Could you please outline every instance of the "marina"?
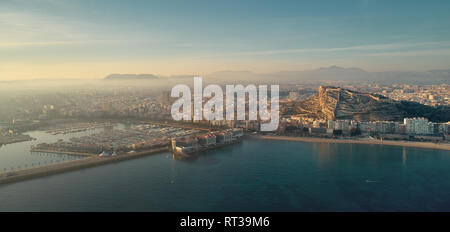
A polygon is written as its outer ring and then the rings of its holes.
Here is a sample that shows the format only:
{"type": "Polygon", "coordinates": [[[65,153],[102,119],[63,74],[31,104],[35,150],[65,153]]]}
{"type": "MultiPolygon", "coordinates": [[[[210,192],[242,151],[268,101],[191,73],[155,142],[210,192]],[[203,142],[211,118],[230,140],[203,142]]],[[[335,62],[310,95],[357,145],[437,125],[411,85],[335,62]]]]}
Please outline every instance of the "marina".
{"type": "Polygon", "coordinates": [[[97,123],[99,122],[95,122],[91,123],[83,123],[65,124],[58,126],[54,129],[47,130],[46,132],[54,135],[63,134],[69,134],[73,133],[82,132],[90,130],[94,130],[98,128],[111,127],[111,123],[107,122],[97,123]]]}
{"type": "Polygon", "coordinates": [[[240,142],[243,136],[243,129],[231,129],[206,132],[201,130],[184,127],[180,128],[166,125],[142,124],[131,125],[103,123],[102,127],[96,127],[92,130],[83,130],[72,133],[53,133],[55,131],[37,132],[41,135],[49,136],[53,139],[40,139],[30,144],[29,153],[32,157],[50,157],[49,161],[27,163],[13,167],[5,167],[0,170],[0,184],[4,184],[81,169],[143,157],[148,155],[171,151],[174,158],[187,157],[213,149],[231,145],[240,142]]]}

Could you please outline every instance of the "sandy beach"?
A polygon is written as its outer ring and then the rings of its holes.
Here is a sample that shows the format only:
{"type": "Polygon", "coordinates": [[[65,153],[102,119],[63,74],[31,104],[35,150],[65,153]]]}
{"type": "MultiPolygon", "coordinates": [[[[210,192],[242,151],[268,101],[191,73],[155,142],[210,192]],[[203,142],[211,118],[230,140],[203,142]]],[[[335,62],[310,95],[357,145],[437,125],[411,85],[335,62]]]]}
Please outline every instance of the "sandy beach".
{"type": "Polygon", "coordinates": [[[278,140],[291,141],[311,142],[334,143],[339,143],[362,144],[374,144],[394,146],[399,146],[412,147],[433,149],[448,150],[450,151],[450,144],[446,143],[440,143],[440,144],[428,142],[417,142],[403,141],[383,140],[383,141],[371,139],[335,139],[323,138],[301,137],[277,136],[261,135],[254,137],[262,139],[278,140]]]}

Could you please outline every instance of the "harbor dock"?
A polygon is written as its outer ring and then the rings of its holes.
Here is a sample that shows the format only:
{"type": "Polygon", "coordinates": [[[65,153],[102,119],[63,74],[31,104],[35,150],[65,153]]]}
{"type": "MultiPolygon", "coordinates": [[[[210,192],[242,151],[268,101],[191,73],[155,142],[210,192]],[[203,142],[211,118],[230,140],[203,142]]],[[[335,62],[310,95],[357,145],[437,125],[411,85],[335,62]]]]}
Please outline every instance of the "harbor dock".
{"type": "Polygon", "coordinates": [[[69,155],[80,156],[84,156],[91,157],[89,156],[94,156],[97,154],[86,153],[82,153],[66,151],[59,151],[55,150],[41,149],[33,148],[29,150],[31,151],[29,152],[38,153],[45,153],[58,154],[69,155]]]}
{"type": "Polygon", "coordinates": [[[58,163],[45,166],[26,169],[21,170],[17,171],[13,171],[0,174],[0,185],[5,184],[41,177],[82,169],[128,160],[144,157],[149,155],[156,154],[163,152],[168,151],[168,147],[162,147],[145,151],[128,154],[121,155],[108,157],[90,156],[86,158],[58,163]]]}

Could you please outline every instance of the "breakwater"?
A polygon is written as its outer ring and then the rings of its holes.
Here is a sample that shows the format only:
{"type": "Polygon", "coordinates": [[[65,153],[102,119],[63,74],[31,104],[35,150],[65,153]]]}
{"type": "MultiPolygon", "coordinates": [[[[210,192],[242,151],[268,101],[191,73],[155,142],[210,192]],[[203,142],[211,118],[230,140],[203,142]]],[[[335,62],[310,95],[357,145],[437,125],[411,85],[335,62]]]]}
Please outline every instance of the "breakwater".
{"type": "Polygon", "coordinates": [[[128,160],[139,158],[150,155],[155,154],[166,151],[168,151],[168,147],[163,147],[145,151],[128,154],[120,155],[112,157],[106,157],[92,156],[82,159],[58,163],[45,166],[26,169],[21,170],[17,171],[7,172],[0,175],[0,185],[3,184],[12,183],[25,180],[41,177],[72,171],[87,168],[123,161],[128,160]]]}

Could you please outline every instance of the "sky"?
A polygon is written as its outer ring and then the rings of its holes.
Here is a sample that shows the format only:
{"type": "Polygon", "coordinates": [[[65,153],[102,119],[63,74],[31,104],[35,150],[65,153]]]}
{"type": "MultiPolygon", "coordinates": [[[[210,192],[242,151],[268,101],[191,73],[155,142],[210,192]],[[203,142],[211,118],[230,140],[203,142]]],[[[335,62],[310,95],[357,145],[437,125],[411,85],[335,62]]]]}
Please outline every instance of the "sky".
{"type": "Polygon", "coordinates": [[[259,73],[294,70],[306,70],[335,65],[345,67],[357,67],[370,71],[389,71],[398,70],[419,71],[450,68],[450,1],[402,1],[351,0],[333,1],[233,1],[190,0],[170,1],[133,0],[127,1],[105,0],[0,0],[0,80],[10,80],[48,78],[101,78],[112,73],[149,73],[161,75],[202,74],[226,70],[245,70],[259,73]]]}

